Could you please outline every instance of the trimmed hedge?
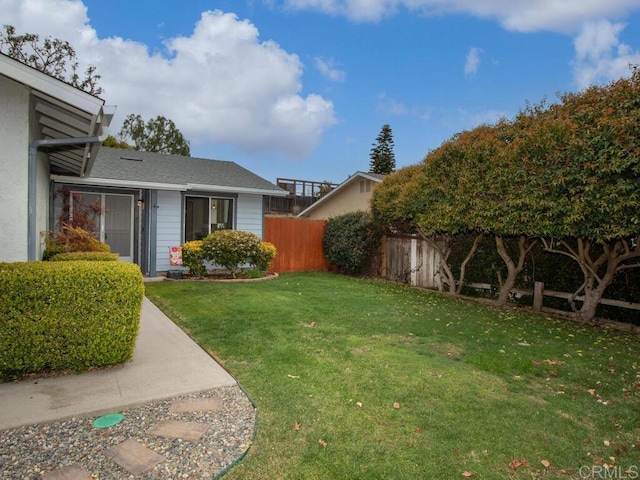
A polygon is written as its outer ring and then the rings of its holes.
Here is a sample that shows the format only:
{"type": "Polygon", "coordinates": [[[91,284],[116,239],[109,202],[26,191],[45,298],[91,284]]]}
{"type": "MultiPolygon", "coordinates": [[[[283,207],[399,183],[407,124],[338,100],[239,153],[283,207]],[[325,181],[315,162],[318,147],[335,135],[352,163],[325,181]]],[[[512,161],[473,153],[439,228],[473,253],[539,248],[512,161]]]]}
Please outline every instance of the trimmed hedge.
{"type": "Polygon", "coordinates": [[[80,372],[89,368],[120,364],[131,358],[138,332],[140,311],[144,290],[142,275],[138,266],[133,264],[107,261],[70,261],[61,262],[0,263],[0,378],[7,380],[29,373],[71,370],[80,372]]]}
{"type": "Polygon", "coordinates": [[[115,253],[107,252],[66,252],[64,253],[60,253],[53,256],[48,261],[74,261],[78,260],[87,261],[119,261],[119,254],[115,253]]]}

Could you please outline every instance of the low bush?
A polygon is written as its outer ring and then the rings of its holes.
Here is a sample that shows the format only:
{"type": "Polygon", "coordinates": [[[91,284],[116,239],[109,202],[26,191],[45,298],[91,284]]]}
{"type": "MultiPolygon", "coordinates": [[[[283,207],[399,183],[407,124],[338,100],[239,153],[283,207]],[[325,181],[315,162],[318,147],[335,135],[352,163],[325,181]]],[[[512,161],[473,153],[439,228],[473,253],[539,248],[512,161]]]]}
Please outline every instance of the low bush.
{"type": "Polygon", "coordinates": [[[85,261],[119,261],[119,254],[115,253],[107,252],[66,252],[64,253],[59,253],[51,257],[49,260],[58,262],[61,261],[76,261],[80,260],[85,261]]]}
{"type": "Polygon", "coordinates": [[[358,211],[331,218],[327,223],[322,241],[325,256],[330,263],[338,267],[341,272],[354,275],[362,272],[368,262],[379,237],[368,214],[362,211],[358,211]]]}
{"type": "Polygon", "coordinates": [[[187,242],[181,245],[183,266],[188,268],[191,274],[199,278],[206,276],[206,268],[204,261],[203,240],[196,240],[194,241],[187,242]]]}
{"type": "Polygon", "coordinates": [[[132,356],[139,325],[139,317],[144,288],[139,267],[133,264],[107,261],[71,261],[61,262],[0,263],[0,375],[3,380],[12,379],[28,373],[71,370],[79,372],[91,367],[99,367],[123,363],[132,356]]]}
{"type": "Polygon", "coordinates": [[[257,270],[263,272],[267,272],[272,262],[275,258],[277,254],[277,249],[272,243],[268,242],[261,242],[258,249],[255,253],[250,259],[250,264],[255,266],[257,270]]]}
{"type": "Polygon", "coordinates": [[[224,267],[228,270],[233,278],[242,265],[249,264],[259,251],[261,242],[259,237],[253,233],[233,230],[220,230],[210,234],[204,239],[202,248],[204,253],[204,259],[224,267]]]}

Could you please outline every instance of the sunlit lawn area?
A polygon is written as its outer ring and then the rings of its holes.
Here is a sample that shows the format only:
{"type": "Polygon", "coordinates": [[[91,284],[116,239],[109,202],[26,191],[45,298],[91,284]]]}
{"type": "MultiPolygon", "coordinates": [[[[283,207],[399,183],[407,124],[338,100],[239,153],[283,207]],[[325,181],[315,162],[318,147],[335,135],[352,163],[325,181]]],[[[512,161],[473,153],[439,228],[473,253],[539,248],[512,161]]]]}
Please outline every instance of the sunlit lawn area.
{"type": "Polygon", "coordinates": [[[245,459],[226,475],[225,479],[454,479],[472,475],[475,479],[536,478],[602,478],[588,475],[606,465],[620,474],[640,473],[640,338],[623,332],[585,326],[516,309],[496,309],[486,305],[402,286],[329,274],[286,274],[272,281],[250,283],[168,282],[147,285],[147,296],[218,359],[238,379],[258,405],[259,422],[256,440],[245,459]]]}

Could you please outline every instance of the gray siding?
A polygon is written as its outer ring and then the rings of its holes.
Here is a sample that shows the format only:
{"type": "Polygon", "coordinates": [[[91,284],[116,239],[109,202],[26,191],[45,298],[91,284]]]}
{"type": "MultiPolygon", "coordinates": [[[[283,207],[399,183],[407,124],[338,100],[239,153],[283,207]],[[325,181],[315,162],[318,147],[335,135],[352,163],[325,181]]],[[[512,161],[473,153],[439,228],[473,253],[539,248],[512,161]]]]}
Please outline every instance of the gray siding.
{"type": "MultiPolygon", "coordinates": [[[[162,272],[178,267],[171,267],[169,263],[169,255],[170,247],[180,245],[182,241],[183,219],[182,193],[178,191],[158,191],[157,207],[156,270],[162,272]]],[[[262,195],[239,194],[236,201],[236,229],[253,233],[263,238],[263,214],[262,195]]]]}
{"type": "Polygon", "coordinates": [[[157,229],[156,246],[157,252],[156,271],[166,271],[170,269],[169,258],[170,247],[180,245],[182,240],[182,203],[181,192],[177,191],[158,191],[157,206],[157,229]]]}
{"type": "Polygon", "coordinates": [[[263,195],[239,194],[237,201],[237,221],[236,230],[245,231],[253,233],[257,235],[262,239],[263,235],[263,195]]]}

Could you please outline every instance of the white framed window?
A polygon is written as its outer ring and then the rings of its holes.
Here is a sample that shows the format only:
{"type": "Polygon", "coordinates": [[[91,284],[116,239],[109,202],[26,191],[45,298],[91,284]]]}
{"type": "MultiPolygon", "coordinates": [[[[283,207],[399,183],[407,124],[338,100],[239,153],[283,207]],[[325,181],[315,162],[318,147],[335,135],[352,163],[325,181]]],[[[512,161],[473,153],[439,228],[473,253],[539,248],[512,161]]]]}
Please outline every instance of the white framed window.
{"type": "Polygon", "coordinates": [[[231,198],[207,197],[199,196],[185,196],[185,220],[184,241],[200,240],[216,230],[233,229],[234,209],[234,200],[231,198]]]}

